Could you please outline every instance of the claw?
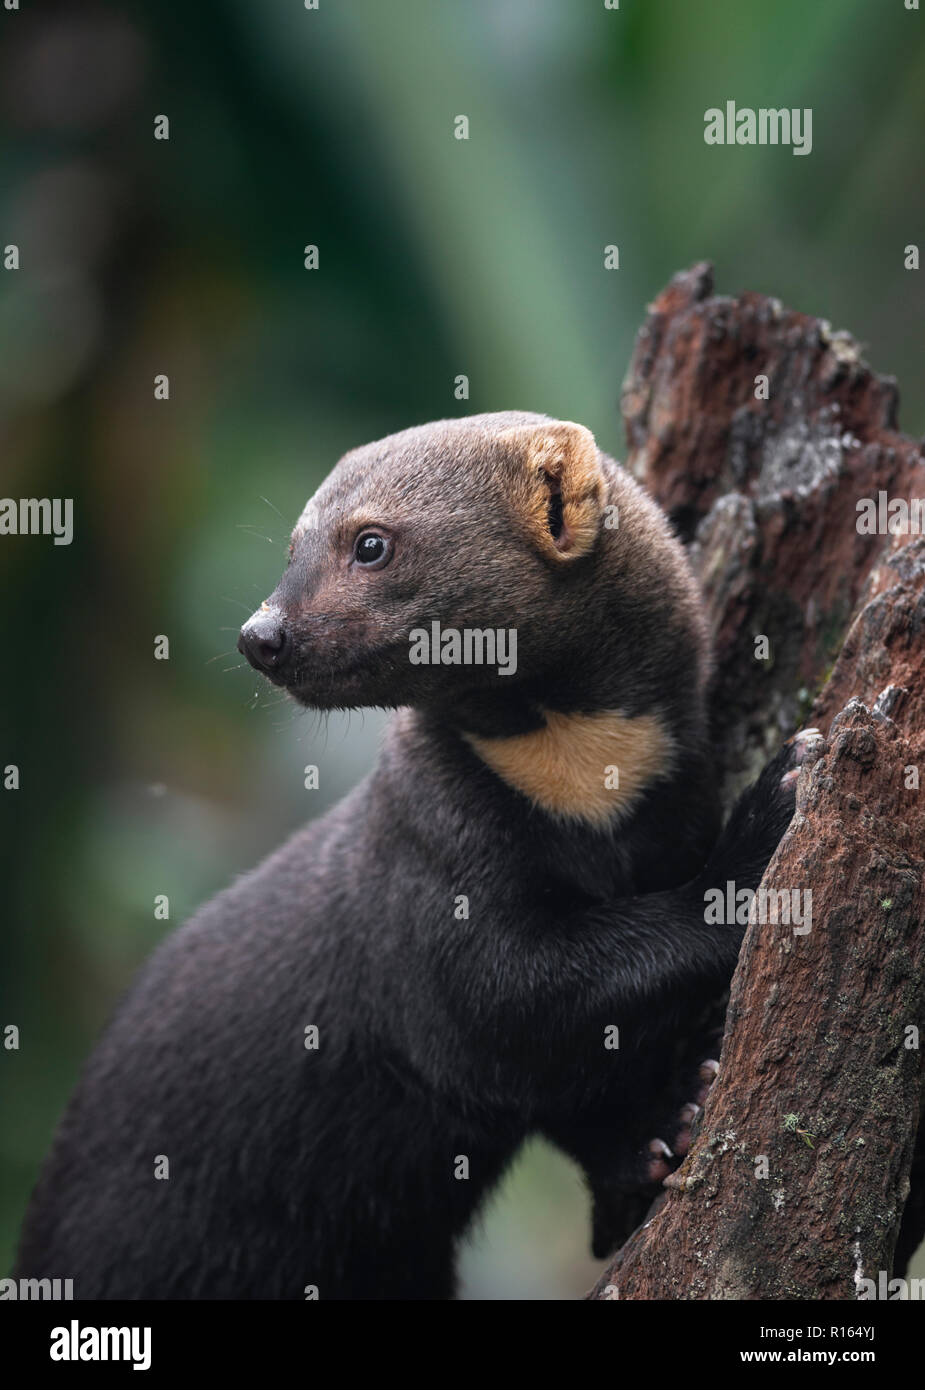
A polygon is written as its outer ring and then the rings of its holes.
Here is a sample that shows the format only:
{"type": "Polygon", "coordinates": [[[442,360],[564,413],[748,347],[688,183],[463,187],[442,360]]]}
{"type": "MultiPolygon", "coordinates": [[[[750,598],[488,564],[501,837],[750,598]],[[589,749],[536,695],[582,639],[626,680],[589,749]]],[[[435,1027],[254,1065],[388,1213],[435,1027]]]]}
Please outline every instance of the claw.
{"type": "Polygon", "coordinates": [[[696,1095],[697,1106],[702,1107],[705,1103],[719,1070],[719,1064],[711,1058],[702,1063],[699,1069],[699,1076],[701,1085],[696,1095]]]}
{"type": "Polygon", "coordinates": [[[665,1141],[657,1137],[649,1142],[647,1149],[651,1156],[648,1165],[648,1178],[650,1182],[660,1183],[670,1171],[670,1162],[675,1156],[665,1141]]]}
{"type": "Polygon", "coordinates": [[[825,740],[819,729],[811,728],[800,731],[789,741],[794,757],[798,764],[802,764],[810,753],[816,751],[825,740]]]}

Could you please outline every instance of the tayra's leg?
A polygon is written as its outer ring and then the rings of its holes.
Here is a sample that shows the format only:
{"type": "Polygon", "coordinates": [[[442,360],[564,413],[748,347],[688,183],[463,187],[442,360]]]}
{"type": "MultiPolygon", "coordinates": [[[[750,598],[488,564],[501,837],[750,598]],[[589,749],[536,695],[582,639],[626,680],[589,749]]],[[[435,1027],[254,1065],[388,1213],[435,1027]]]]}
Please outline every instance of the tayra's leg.
{"type": "MultiPolygon", "coordinates": [[[[622,1029],[620,1063],[603,1102],[591,1102],[577,1115],[556,1117],[543,1126],[545,1133],[583,1165],[593,1197],[593,1250],[601,1258],[619,1245],[641,1221],[664,1180],[688,1150],[692,1124],[714,1077],[723,1015],[717,1004],[731,977],[746,924],[737,922],[706,928],[704,895],[712,888],[755,889],[793,814],[796,778],[801,764],[823,747],[817,731],[808,730],[792,739],[737,801],[707,865],[693,882],[671,894],[658,894],[616,905],[617,920],[625,910],[631,918],[628,933],[621,932],[614,942],[615,956],[627,970],[626,935],[639,953],[632,962],[642,997],[649,992],[649,1007],[632,1006],[622,1029]],[[705,987],[711,971],[715,986],[712,996],[705,987]],[[698,950],[704,958],[691,960],[698,950]],[[682,977],[688,969],[687,989],[682,977]]],[[[617,997],[626,995],[626,982],[621,978],[617,997]]]]}

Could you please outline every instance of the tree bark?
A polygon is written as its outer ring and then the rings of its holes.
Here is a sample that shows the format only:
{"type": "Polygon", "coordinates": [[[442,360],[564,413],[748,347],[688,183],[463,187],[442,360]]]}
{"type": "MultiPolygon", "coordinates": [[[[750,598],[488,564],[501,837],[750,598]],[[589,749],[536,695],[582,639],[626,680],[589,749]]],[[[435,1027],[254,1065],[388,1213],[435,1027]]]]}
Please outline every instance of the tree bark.
{"type": "Polygon", "coordinates": [[[718,774],[730,796],[797,727],[815,724],[827,738],[822,755],[800,772],[795,819],[766,872],[762,888],[811,894],[811,930],[787,921],[750,922],[733,982],[718,1075],[687,1158],[590,1297],[701,1299],[852,1299],[869,1292],[868,1281],[901,1273],[925,1233],[925,1144],[915,1145],[924,1094],[920,1033],[925,1022],[925,806],[917,783],[925,752],[925,536],[859,532],[859,499],[925,497],[922,446],[898,433],[896,385],[871,373],[851,336],[761,296],[713,297],[710,268],[702,265],[676,277],[654,304],[638,340],[622,395],[631,468],[667,510],[689,546],[710,614],[717,657],[712,719],[718,774]]]}

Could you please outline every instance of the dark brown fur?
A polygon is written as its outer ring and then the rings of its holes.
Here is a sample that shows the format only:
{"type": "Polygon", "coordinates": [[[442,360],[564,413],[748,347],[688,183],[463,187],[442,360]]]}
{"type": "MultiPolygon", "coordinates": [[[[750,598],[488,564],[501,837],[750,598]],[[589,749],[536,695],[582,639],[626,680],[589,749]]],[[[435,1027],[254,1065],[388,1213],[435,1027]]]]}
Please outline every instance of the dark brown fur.
{"type": "Polygon", "coordinates": [[[704,922],[704,890],[730,879],[754,888],[792,812],[778,761],[739,803],[721,840],[703,719],[708,650],[701,605],[683,553],[658,510],[581,427],[514,412],[421,426],[346,455],[295,526],[292,560],[274,593],[243,629],[242,648],[299,701],[312,707],[400,706],[375,769],[341,804],[204,907],[154,953],[95,1051],[66,1113],[24,1225],[19,1274],[75,1277],[77,1297],[299,1297],[313,1284],[324,1298],[450,1297],[455,1243],[527,1134],[543,1131],[582,1162],[596,1199],[595,1244],[601,1253],[619,1235],[619,1198],[646,1183],[645,1140],[669,1132],[688,1085],[673,1063],[703,1006],[727,985],[742,929],[704,922]],[[484,751],[553,728],[600,788],[586,739],[612,717],[624,761],[634,761],[633,730],[663,731],[669,753],[635,760],[641,784],[614,799],[613,816],[562,814],[497,775],[484,751]],[[436,621],[446,628],[517,628],[517,670],[409,662],[409,632],[436,621]],[[365,526],[394,546],[383,568],[361,566],[355,548],[365,526]],[[155,1155],[170,1156],[170,1180],[153,1179],[155,1155]],[[307,1025],[319,1027],[320,1049],[303,1048],[307,1025]],[[620,1051],[604,1047],[611,1026],[620,1026],[620,1051]],[[606,525],[610,504],[619,506],[619,526],[606,525]]]}

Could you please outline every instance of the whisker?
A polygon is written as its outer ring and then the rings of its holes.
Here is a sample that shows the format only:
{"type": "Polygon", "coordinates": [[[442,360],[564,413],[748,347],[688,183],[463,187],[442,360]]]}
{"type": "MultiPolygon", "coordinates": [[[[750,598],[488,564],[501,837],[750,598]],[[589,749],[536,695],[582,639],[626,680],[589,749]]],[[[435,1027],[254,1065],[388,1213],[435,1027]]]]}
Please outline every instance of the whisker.
{"type": "Polygon", "coordinates": [[[261,495],[260,499],[273,509],[285,524],[287,519],[277,507],[265,497],[261,495]]]}
{"type": "Polygon", "coordinates": [[[236,525],[236,529],[241,529],[256,537],[264,540],[273,545],[278,544],[274,539],[258,531],[249,524],[240,523],[236,525]]]}

